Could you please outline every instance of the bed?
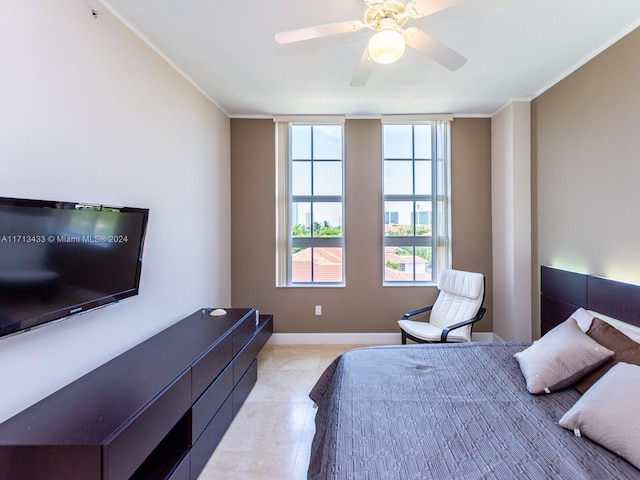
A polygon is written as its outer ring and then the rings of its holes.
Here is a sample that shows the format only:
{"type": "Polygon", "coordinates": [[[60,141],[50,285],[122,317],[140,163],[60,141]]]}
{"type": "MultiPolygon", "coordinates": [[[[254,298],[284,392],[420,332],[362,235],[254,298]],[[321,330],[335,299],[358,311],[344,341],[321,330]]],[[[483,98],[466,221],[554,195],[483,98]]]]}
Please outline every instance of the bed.
{"type": "MultiPolygon", "coordinates": [[[[637,444],[602,447],[606,442],[581,425],[588,434],[578,438],[567,424],[585,416],[585,410],[574,411],[604,389],[604,384],[614,373],[605,373],[583,395],[573,387],[575,381],[588,375],[574,374],[553,385],[552,391],[531,393],[538,377],[525,373],[525,360],[547,358],[533,349],[546,346],[550,338],[564,340],[556,331],[570,331],[586,342],[594,341],[571,316],[577,309],[594,316],[588,300],[603,297],[600,287],[589,289],[589,276],[543,267],[541,301],[545,340],[534,344],[514,342],[385,346],[355,349],[336,358],[316,383],[309,397],[317,404],[316,431],[312,444],[308,479],[421,479],[554,478],[573,479],[640,478],[636,454],[637,444]],[[581,281],[586,286],[584,295],[574,295],[581,287],[581,281]]],[[[605,298],[616,298],[611,308],[596,303],[604,312],[601,316],[616,315],[621,325],[640,319],[640,287],[607,282],[605,298]]],[[[602,347],[597,354],[606,358],[589,370],[589,375],[613,360],[610,349],[602,347]]],[[[627,365],[625,360],[615,366],[615,372],[627,365]]],[[[630,420],[637,430],[638,414],[630,420]]],[[[595,410],[603,410],[601,403],[595,410]]]]}

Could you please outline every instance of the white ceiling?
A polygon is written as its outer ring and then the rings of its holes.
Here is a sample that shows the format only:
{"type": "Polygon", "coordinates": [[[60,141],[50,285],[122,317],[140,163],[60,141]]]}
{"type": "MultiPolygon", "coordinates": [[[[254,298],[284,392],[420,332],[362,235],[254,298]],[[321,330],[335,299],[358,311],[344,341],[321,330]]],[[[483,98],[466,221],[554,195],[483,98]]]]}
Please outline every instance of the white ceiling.
{"type": "Polygon", "coordinates": [[[362,19],[364,0],[101,0],[102,5],[115,14],[231,117],[306,114],[343,114],[355,117],[407,113],[452,113],[462,116],[491,115],[511,100],[532,99],[629,32],[640,25],[640,0],[466,0],[457,6],[421,19],[410,19],[404,27],[417,26],[469,59],[461,69],[451,72],[410,47],[396,64],[375,66],[367,84],[362,87],[350,87],[349,83],[367,40],[372,33],[369,29],[287,45],[278,45],[273,38],[277,32],[321,24],[362,19]]]}

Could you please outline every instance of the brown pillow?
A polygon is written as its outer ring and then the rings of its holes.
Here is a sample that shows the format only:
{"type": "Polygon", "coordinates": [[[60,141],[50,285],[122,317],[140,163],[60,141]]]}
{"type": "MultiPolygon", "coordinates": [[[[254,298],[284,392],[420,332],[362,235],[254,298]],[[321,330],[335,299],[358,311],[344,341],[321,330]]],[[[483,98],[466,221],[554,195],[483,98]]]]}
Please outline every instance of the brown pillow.
{"type": "Polygon", "coordinates": [[[580,393],[584,393],[611,368],[617,363],[622,362],[631,364],[640,365],[640,344],[634,341],[618,330],[595,316],[587,334],[598,343],[614,352],[614,356],[597,368],[580,379],[574,386],[580,393]]]}

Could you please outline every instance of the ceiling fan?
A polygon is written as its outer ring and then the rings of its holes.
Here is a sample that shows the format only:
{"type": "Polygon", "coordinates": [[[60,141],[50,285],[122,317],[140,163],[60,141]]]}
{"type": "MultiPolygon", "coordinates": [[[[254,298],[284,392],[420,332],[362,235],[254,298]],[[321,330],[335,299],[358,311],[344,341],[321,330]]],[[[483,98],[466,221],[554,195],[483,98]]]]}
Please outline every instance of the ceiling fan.
{"type": "Polygon", "coordinates": [[[424,54],[452,71],[462,67],[466,61],[465,57],[416,27],[402,28],[410,18],[421,18],[457,5],[465,0],[409,0],[406,4],[399,0],[364,0],[366,5],[362,21],[355,20],[315,26],[277,33],[275,37],[276,42],[283,44],[297,42],[332,35],[358,31],[366,27],[376,32],[370,37],[349,85],[356,87],[366,85],[374,63],[387,64],[395,62],[402,56],[407,45],[424,54]]]}

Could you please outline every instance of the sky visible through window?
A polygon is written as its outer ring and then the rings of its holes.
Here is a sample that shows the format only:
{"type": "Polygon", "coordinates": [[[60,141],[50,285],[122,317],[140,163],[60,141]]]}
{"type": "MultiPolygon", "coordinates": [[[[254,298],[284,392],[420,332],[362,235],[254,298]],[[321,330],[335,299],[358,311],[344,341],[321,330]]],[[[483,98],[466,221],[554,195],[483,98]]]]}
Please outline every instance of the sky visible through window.
{"type": "MultiPolygon", "coordinates": [[[[311,133],[311,125],[293,125],[292,130],[292,194],[301,196],[310,195],[323,196],[342,195],[343,182],[342,177],[342,127],[338,125],[313,125],[313,137],[311,133]]],[[[313,206],[313,222],[326,223],[335,227],[342,227],[342,204],[335,202],[316,202],[313,206]]],[[[311,227],[311,202],[299,202],[294,209],[294,216],[293,223],[311,227]]]]}
{"type": "MultiPolygon", "coordinates": [[[[432,195],[432,167],[431,162],[432,153],[431,130],[431,124],[419,124],[415,125],[407,124],[392,125],[386,124],[383,129],[384,184],[383,189],[384,195],[432,195]]],[[[431,212],[431,202],[419,202],[414,206],[413,202],[401,201],[387,201],[385,205],[385,223],[395,223],[408,226],[414,224],[414,211],[420,211],[431,212]]]]}

